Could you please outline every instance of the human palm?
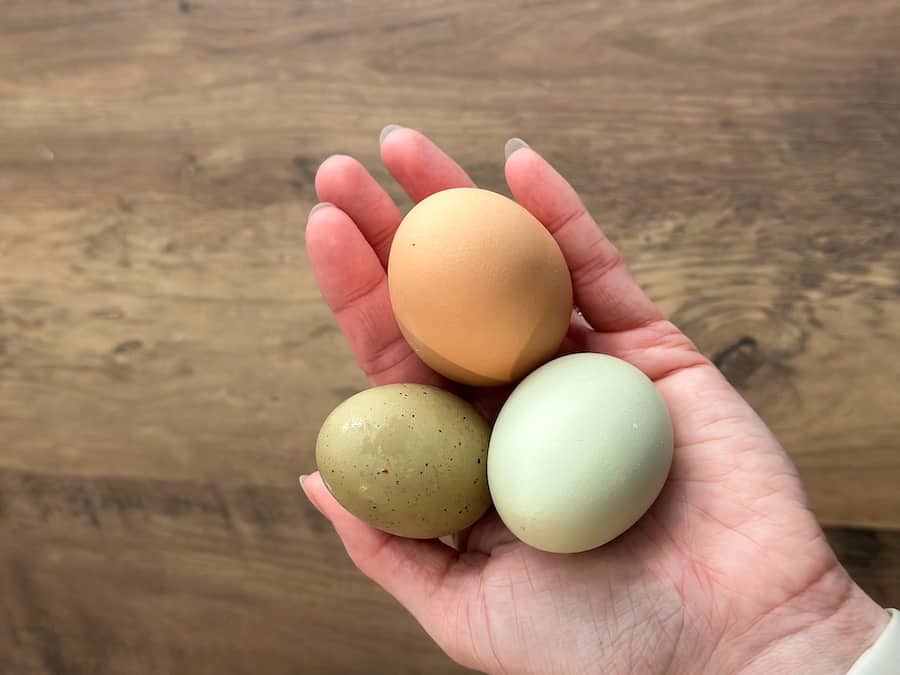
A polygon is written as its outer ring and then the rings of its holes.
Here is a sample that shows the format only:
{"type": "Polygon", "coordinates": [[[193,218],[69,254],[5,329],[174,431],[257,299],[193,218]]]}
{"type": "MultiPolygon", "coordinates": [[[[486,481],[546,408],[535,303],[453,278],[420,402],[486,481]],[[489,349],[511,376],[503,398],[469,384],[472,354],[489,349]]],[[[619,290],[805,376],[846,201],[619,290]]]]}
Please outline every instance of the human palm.
{"type": "MultiPolygon", "coordinates": [[[[650,673],[843,672],[883,627],[886,616],[851,580],[836,560],[809,508],[795,469],[767,427],[690,340],[663,316],[636,284],[615,248],[601,233],[570,186],[533,149],[517,148],[506,161],[506,177],[513,196],[545,225],[558,242],[570,268],[577,307],[562,350],[607,353],[633,363],[654,381],[670,409],[675,433],[674,459],[668,482],[654,506],[632,529],[600,549],[573,555],[546,554],[517,541],[493,511],[447,546],[440,542],[403,539],[372,529],[340,507],[315,473],[303,482],[308,497],[333,524],[355,564],[402,603],[449,655],[463,665],[493,673],[650,673]],[[783,669],[786,658],[804,667],[783,669]]],[[[334,155],[321,166],[315,185],[323,206],[312,212],[307,228],[307,245],[319,285],[371,383],[416,382],[445,386],[465,396],[491,418],[498,410],[507,391],[464,388],[447,381],[421,362],[402,337],[391,310],[385,269],[392,236],[402,217],[397,206],[358,161],[334,155]]],[[[382,143],[382,161],[415,202],[442,189],[473,185],[464,171],[425,137],[411,129],[394,129],[382,143]]]]}

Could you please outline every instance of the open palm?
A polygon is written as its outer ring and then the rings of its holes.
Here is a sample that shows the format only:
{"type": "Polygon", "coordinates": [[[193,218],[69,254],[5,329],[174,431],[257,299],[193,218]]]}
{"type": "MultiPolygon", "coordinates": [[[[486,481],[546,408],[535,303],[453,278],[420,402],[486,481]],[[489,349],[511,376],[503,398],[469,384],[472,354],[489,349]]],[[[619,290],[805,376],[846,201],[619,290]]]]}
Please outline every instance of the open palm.
{"type": "MultiPolygon", "coordinates": [[[[517,541],[493,512],[456,539],[455,546],[398,538],[370,528],[340,507],[315,473],[303,482],[308,497],[332,523],[356,565],[400,601],[449,655],[463,665],[493,673],[670,673],[813,672],[816,663],[842,673],[883,627],[886,616],[850,579],[834,556],[807,505],[803,488],[789,459],[759,417],[683,333],[665,319],[633,279],[617,250],[602,234],[569,184],[533,150],[522,146],[510,154],[504,170],[512,195],[554,235],[569,265],[577,308],[562,350],[606,353],[631,362],[655,381],[671,412],[675,434],[674,462],[665,489],[650,511],[629,531],[604,547],[578,555],[545,554],[517,541]],[[785,669],[785,659],[794,659],[804,667],[785,669]]],[[[422,364],[403,338],[392,314],[385,271],[391,240],[403,214],[356,159],[335,155],[321,165],[315,185],[323,205],[312,212],[307,228],[307,246],[319,284],[371,384],[406,382],[435,384],[461,390],[422,364]]],[[[383,139],[382,162],[415,202],[442,189],[474,185],[465,172],[421,133],[399,127],[383,139]]],[[[465,389],[461,391],[490,417],[500,408],[503,391],[465,389]]]]}

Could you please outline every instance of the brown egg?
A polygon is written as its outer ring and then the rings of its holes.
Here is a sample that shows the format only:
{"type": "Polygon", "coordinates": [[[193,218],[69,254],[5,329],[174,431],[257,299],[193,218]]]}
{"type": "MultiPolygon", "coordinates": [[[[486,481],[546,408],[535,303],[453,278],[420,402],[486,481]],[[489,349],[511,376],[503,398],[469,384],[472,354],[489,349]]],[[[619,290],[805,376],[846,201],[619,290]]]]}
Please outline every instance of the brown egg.
{"type": "Polygon", "coordinates": [[[459,188],[438,192],[419,203],[407,214],[398,229],[391,248],[388,273],[391,302],[403,335],[424,362],[450,379],[470,385],[492,386],[514,381],[555,355],[568,328],[573,300],[569,273],[563,256],[553,237],[533,215],[520,205],[500,194],[475,188],[459,188]]]}

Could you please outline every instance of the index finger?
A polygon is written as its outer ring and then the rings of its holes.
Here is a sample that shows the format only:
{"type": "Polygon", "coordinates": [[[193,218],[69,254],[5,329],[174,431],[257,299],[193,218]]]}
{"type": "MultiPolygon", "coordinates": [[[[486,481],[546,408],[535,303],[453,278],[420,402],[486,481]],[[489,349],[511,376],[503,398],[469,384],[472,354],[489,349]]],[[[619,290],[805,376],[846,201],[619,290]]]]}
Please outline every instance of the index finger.
{"type": "Polygon", "coordinates": [[[472,180],[462,168],[427,137],[414,129],[399,127],[394,128],[386,127],[382,134],[381,147],[381,157],[385,166],[415,203],[437,192],[453,188],[476,186],[472,180]]]}

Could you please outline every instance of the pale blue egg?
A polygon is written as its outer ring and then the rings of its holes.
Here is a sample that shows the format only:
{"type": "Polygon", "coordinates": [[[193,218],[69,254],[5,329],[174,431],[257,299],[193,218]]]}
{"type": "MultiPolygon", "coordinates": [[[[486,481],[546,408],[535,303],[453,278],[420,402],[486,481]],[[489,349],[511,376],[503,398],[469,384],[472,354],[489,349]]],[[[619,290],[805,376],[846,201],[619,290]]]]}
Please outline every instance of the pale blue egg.
{"type": "Polygon", "coordinates": [[[574,354],[553,360],[531,373],[517,386],[501,410],[494,427],[488,452],[488,479],[492,499],[502,520],[519,539],[540,550],[567,553],[589,550],[610,541],[635,524],[657,498],[667,478],[673,456],[673,430],[668,408],[655,386],[640,370],[625,361],[600,354],[574,354]]]}

